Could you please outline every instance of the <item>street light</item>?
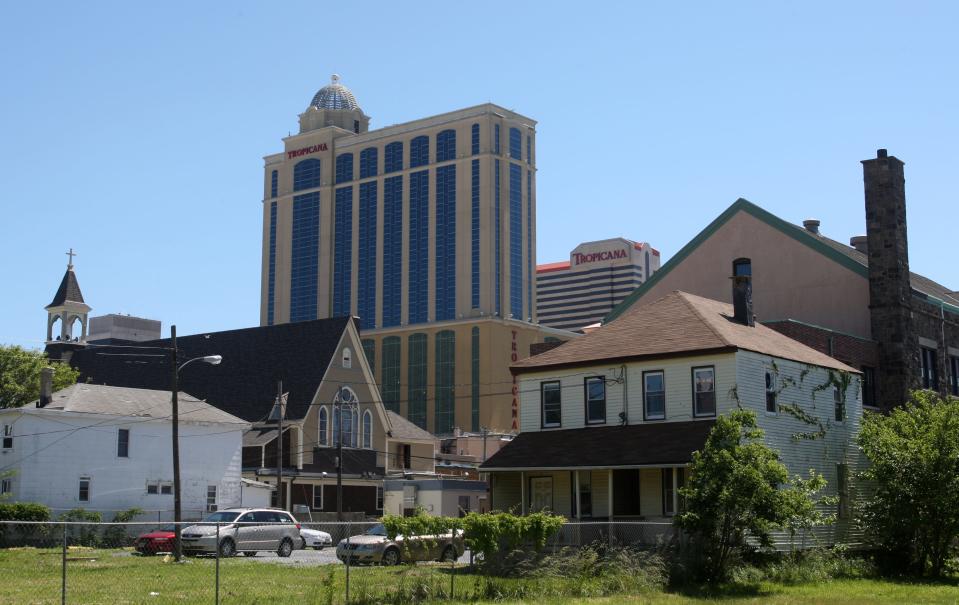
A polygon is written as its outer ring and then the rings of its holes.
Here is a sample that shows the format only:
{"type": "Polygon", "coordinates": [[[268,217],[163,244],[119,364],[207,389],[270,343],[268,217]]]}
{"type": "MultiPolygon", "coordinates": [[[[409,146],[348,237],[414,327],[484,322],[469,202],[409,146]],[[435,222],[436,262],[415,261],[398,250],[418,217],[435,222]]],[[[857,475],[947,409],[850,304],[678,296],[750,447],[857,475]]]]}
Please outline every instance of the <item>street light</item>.
{"type": "Polygon", "coordinates": [[[195,361],[199,361],[213,365],[219,365],[222,361],[222,355],[212,355],[196,357],[188,360],[178,366],[176,336],[176,325],[171,325],[172,371],[172,435],[173,469],[174,513],[174,552],[176,561],[180,562],[182,558],[181,529],[181,492],[179,458],[178,421],[178,374],[185,366],[195,361]]]}

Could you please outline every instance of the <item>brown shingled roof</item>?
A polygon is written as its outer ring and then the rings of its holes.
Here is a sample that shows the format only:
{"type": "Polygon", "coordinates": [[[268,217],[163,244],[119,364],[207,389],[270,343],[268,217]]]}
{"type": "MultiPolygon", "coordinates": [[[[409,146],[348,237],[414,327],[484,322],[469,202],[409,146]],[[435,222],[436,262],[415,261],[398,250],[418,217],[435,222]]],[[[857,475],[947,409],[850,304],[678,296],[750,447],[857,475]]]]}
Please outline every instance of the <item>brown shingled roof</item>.
{"type": "Polygon", "coordinates": [[[47,307],[59,306],[67,302],[85,303],[72,265],[69,265],[63,277],[60,285],[52,301],[47,307]]]}
{"type": "Polygon", "coordinates": [[[732,305],[680,291],[675,291],[649,305],[635,306],[613,321],[596,330],[544,353],[526,359],[511,366],[515,373],[548,367],[581,365],[603,360],[625,360],[631,358],[664,357],[742,349],[809,364],[853,372],[857,370],[763,325],[747,326],[734,320],[732,305]]]}

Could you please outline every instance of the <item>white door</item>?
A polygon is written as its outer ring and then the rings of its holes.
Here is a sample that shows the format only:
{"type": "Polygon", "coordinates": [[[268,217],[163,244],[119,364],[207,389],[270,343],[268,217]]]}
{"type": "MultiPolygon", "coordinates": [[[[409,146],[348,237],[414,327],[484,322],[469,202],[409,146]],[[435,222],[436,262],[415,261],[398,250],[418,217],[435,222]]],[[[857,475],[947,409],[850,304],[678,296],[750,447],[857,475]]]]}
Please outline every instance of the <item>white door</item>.
{"type": "Polygon", "coordinates": [[[553,509],[553,490],[552,477],[534,477],[530,479],[530,511],[535,512],[553,509]]]}

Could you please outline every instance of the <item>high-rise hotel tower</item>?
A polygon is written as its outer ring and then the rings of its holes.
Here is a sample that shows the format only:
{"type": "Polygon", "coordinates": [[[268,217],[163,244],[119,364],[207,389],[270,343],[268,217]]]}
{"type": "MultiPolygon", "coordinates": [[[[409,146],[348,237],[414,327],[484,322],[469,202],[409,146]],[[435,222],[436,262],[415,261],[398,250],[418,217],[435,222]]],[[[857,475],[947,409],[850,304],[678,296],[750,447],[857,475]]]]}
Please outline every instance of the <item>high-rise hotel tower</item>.
{"type": "Polygon", "coordinates": [[[385,402],[414,422],[440,435],[455,429],[512,428],[509,363],[513,353],[526,358],[530,344],[557,334],[535,326],[535,121],[495,105],[486,104],[371,131],[368,118],[353,95],[334,75],[332,83],[320,89],[299,119],[300,133],[284,139],[284,152],[265,157],[264,187],[261,325],[348,315],[359,316],[367,355],[371,361],[385,402]]]}

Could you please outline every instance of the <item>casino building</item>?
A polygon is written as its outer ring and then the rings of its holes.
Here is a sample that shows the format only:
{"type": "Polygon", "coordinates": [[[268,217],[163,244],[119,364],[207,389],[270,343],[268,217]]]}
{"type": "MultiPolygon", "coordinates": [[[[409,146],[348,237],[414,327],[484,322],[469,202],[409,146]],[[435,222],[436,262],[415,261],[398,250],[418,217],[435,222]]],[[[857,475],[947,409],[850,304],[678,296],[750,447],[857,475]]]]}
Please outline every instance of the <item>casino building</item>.
{"type": "Polygon", "coordinates": [[[588,326],[599,323],[609,312],[660,267],[660,253],[647,243],[639,243],[621,238],[605,240],[583,243],[573,250],[568,261],[539,265],[536,271],[536,316],[541,324],[559,329],[579,331],[588,326]]]}
{"type": "Polygon", "coordinates": [[[359,317],[365,352],[373,367],[386,406],[440,436],[461,430],[510,430],[515,426],[510,362],[527,356],[530,344],[574,336],[535,325],[535,120],[489,103],[371,131],[370,119],[335,74],[331,84],[320,88],[299,120],[299,133],[285,138],[283,152],[264,157],[261,325],[267,325],[349,315],[359,317]]]}

